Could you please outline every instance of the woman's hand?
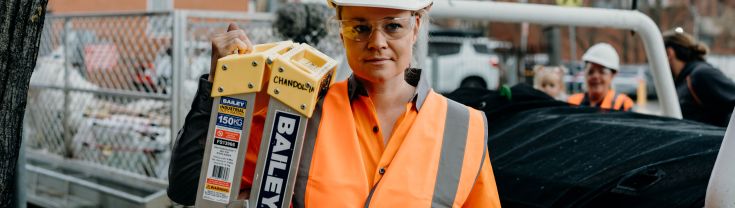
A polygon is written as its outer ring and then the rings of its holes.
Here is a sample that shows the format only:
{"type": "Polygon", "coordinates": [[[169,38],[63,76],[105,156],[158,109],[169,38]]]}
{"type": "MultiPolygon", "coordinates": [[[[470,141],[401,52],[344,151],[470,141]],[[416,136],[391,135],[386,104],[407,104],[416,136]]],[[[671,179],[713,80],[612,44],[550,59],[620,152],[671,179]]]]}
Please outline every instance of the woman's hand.
{"type": "Polygon", "coordinates": [[[235,54],[235,53],[244,54],[249,52],[253,50],[253,45],[243,30],[238,28],[237,24],[230,23],[228,27],[227,32],[223,33],[216,34],[211,40],[212,44],[212,50],[211,65],[210,72],[208,77],[208,81],[212,82],[213,80],[218,59],[228,55],[235,54]]]}

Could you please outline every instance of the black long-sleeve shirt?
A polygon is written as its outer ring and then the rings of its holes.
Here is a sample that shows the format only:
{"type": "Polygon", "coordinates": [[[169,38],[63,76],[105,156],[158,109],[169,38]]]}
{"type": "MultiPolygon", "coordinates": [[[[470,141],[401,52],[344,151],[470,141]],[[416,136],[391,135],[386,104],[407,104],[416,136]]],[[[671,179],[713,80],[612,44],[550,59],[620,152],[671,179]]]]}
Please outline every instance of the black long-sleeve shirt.
{"type": "Polygon", "coordinates": [[[204,151],[213,100],[210,96],[212,85],[207,79],[207,75],[203,75],[199,81],[199,87],[192,103],[191,109],[187,115],[184,122],[184,126],[178,133],[176,141],[172,153],[169,171],[169,185],[167,191],[169,198],[173,201],[180,204],[190,206],[195,204],[197,189],[204,151]]]}
{"type": "Polygon", "coordinates": [[[728,125],[729,119],[735,107],[735,84],[720,71],[709,64],[701,61],[694,61],[686,64],[684,68],[675,79],[675,84],[684,119],[693,120],[718,126],[724,127],[728,125]]]}

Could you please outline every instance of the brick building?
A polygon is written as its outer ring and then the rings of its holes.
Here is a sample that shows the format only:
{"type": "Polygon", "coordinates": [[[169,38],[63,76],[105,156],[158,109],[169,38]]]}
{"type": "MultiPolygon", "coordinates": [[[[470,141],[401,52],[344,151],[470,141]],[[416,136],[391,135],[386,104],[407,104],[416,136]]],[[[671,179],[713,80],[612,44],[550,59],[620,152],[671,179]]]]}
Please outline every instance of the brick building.
{"type": "MultiPolygon", "coordinates": [[[[660,31],[665,31],[681,26],[687,33],[696,33],[698,38],[709,46],[712,54],[729,55],[735,55],[735,23],[735,0],[657,0],[661,3],[660,7],[656,6],[656,0],[638,0],[637,10],[649,15],[659,26],[660,31]]],[[[598,42],[607,42],[613,45],[620,54],[622,64],[638,64],[646,62],[646,56],[640,37],[630,32],[616,29],[577,27],[576,32],[576,60],[580,60],[582,55],[587,48],[598,42]]],[[[488,36],[501,40],[512,42],[515,47],[520,45],[520,38],[521,25],[514,23],[491,22],[480,25],[487,29],[488,36]]],[[[548,51],[549,42],[543,31],[550,27],[543,25],[533,25],[529,27],[528,45],[527,52],[532,53],[544,53],[548,51]]],[[[583,6],[590,7],[620,9],[631,9],[633,0],[585,0],[583,6]]],[[[562,60],[570,60],[569,28],[561,25],[561,39],[562,60]]],[[[555,4],[556,0],[529,0],[528,3],[547,4],[555,4]]],[[[515,0],[501,0],[509,2],[518,2],[515,0]]]]}
{"type": "Polygon", "coordinates": [[[109,12],[142,11],[181,9],[216,10],[225,11],[249,11],[249,0],[163,0],[126,0],[122,1],[106,0],[49,0],[48,6],[48,10],[54,13],[64,14],[65,13],[90,13],[109,12]]]}

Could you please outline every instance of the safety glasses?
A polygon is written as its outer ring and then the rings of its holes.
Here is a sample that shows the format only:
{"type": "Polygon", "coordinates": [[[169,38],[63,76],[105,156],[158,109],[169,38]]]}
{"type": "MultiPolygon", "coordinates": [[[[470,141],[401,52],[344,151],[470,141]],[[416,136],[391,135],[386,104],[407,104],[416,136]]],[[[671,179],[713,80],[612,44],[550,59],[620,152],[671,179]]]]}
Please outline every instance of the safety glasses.
{"type": "Polygon", "coordinates": [[[600,65],[587,64],[587,65],[585,68],[585,73],[588,77],[589,76],[596,74],[607,75],[614,73],[613,72],[611,69],[599,66],[600,65]]]}
{"type": "Polygon", "coordinates": [[[415,22],[415,16],[410,16],[408,17],[394,18],[370,21],[356,20],[335,20],[337,19],[330,20],[330,28],[337,28],[342,35],[347,39],[359,42],[366,41],[370,38],[373,33],[374,28],[376,28],[389,40],[399,39],[405,37],[413,29],[415,22]]]}

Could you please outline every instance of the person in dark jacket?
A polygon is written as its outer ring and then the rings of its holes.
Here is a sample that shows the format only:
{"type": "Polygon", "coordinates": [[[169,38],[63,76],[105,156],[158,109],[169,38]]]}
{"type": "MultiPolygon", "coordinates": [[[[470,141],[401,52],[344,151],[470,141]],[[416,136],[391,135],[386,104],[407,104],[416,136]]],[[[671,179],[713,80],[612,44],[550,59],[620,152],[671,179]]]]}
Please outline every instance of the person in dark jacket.
{"type": "Polygon", "coordinates": [[[690,35],[684,32],[681,28],[663,33],[663,37],[670,67],[672,72],[684,119],[692,120],[723,127],[727,126],[729,118],[735,107],[735,83],[721,72],[705,61],[705,56],[708,52],[708,47],[697,41],[690,35]]]}

